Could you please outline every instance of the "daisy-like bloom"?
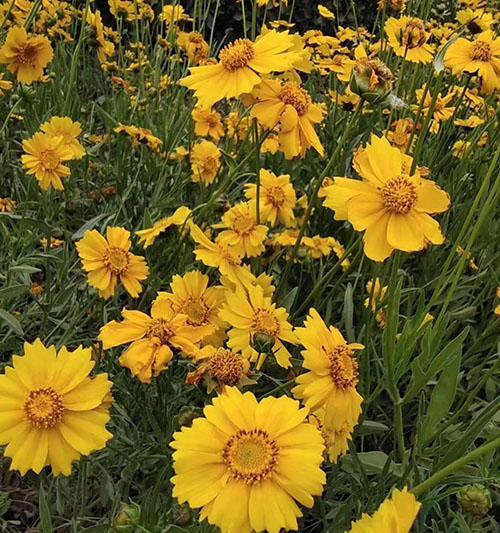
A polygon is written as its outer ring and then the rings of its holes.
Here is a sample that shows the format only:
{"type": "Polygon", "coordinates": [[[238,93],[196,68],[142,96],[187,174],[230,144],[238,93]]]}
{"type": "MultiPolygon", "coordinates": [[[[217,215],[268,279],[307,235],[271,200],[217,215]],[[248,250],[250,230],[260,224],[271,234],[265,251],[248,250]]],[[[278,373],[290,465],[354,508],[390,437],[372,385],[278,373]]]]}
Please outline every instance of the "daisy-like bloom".
{"type": "Polygon", "coordinates": [[[167,24],[175,24],[181,21],[189,21],[193,19],[185,12],[184,7],[179,4],[173,5],[168,4],[163,6],[162,12],[160,15],[160,19],[164,21],[167,24]]]}
{"type": "Polygon", "coordinates": [[[324,149],[313,126],[322,122],[324,117],[323,109],[312,102],[309,93],[295,82],[282,82],[278,80],[264,80],[252,93],[257,102],[252,108],[251,116],[256,118],[265,129],[278,129],[278,137],[280,144],[280,148],[284,153],[287,160],[297,156],[303,157],[308,149],[312,147],[323,157],[324,149]]]}
{"type": "Polygon", "coordinates": [[[409,533],[422,505],[416,500],[415,496],[405,488],[402,490],[395,489],[390,498],[384,501],[373,515],[364,514],[360,519],[353,523],[348,533],[371,533],[376,532],[409,533]]]}
{"type": "Polygon", "coordinates": [[[456,17],[457,21],[462,25],[467,27],[474,34],[489,30],[490,30],[495,23],[495,18],[493,14],[483,9],[474,9],[469,8],[458,11],[456,17]]]}
{"type": "Polygon", "coordinates": [[[265,250],[264,242],[267,236],[268,227],[257,223],[255,206],[247,202],[241,202],[224,213],[221,223],[213,225],[214,228],[227,228],[219,234],[218,239],[230,245],[240,256],[253,257],[261,255],[265,250]]]}
{"type": "Polygon", "coordinates": [[[243,94],[251,92],[253,88],[261,82],[260,74],[268,74],[272,72],[284,72],[291,69],[294,63],[301,60],[301,55],[292,50],[296,44],[293,38],[287,31],[281,32],[271,30],[258,37],[255,43],[247,39],[239,39],[228,45],[219,53],[219,63],[190,68],[190,75],[180,81],[181,85],[195,91],[195,95],[198,99],[198,105],[205,108],[210,108],[217,102],[225,98],[236,98],[243,94]]]}
{"type": "Polygon", "coordinates": [[[217,146],[210,141],[203,140],[195,144],[192,148],[190,159],[192,174],[191,178],[194,183],[200,182],[207,186],[213,183],[221,166],[221,152],[217,146]]]}
{"type": "Polygon", "coordinates": [[[119,227],[108,227],[106,231],[106,238],[96,230],[87,230],[81,240],[77,242],[76,246],[81,259],[83,268],[87,273],[89,285],[97,289],[101,297],[107,299],[115,294],[118,282],[122,283],[126,290],[133,298],[137,298],[142,291],[141,281],[145,280],[149,273],[149,269],[143,257],[135,255],[130,252],[131,244],[129,231],[119,227]]]}
{"type": "Polygon", "coordinates": [[[139,311],[122,309],[122,322],[112,321],[102,327],[98,338],[102,343],[105,350],[126,344],[131,344],[120,357],[119,361],[122,366],[127,368],[143,383],[150,383],[152,377],[156,377],[166,369],[174,355],[173,349],[177,349],[184,355],[193,357],[197,349],[196,344],[206,335],[210,333],[211,329],[204,326],[200,327],[194,327],[188,324],[188,316],[175,312],[170,301],[164,298],[158,298],[151,307],[151,316],[139,311]]]}
{"type": "Polygon", "coordinates": [[[205,40],[201,33],[194,31],[189,33],[183,32],[179,32],[177,39],[177,45],[186,52],[191,63],[197,65],[208,58],[210,50],[209,44],[205,40]]]}
{"type": "Polygon", "coordinates": [[[339,458],[347,453],[349,444],[352,439],[352,429],[347,423],[342,429],[331,429],[325,425],[325,409],[321,409],[314,414],[310,416],[310,421],[316,425],[321,432],[325,443],[326,448],[325,452],[329,461],[334,464],[337,464],[339,458]]]}
{"type": "Polygon", "coordinates": [[[113,131],[117,133],[123,133],[131,137],[133,147],[136,147],[140,145],[146,145],[151,150],[156,153],[160,153],[159,152],[163,143],[158,137],[154,136],[151,130],[144,128],[131,125],[124,125],[120,123],[118,127],[115,127],[113,131]]]}
{"type": "Polygon", "coordinates": [[[94,365],[90,348],[79,347],[72,352],[63,347],[57,352],[54,346],[45,347],[38,338],[33,344],[25,343],[23,356],[13,355],[12,366],[6,366],[4,374],[0,376],[0,445],[7,445],[3,455],[12,459],[11,468],[25,475],[29,469],[38,474],[45,466],[50,466],[55,475],[71,475],[71,464],[81,457],[103,448],[112,436],[105,427],[110,418],[108,398],[112,385],[105,374],[88,377],[94,365]]]}
{"type": "Polygon", "coordinates": [[[183,276],[178,275],[174,275],[170,284],[171,292],[160,292],[158,298],[164,298],[171,302],[173,310],[177,313],[186,315],[188,324],[197,327],[204,326],[208,334],[213,334],[216,330],[221,328],[223,324],[218,315],[225,296],[225,290],[222,286],[208,287],[209,279],[207,275],[195,270],[184,274],[183,276]]]}
{"type": "Polygon", "coordinates": [[[390,144],[386,138],[372,135],[370,144],[364,149],[357,152],[354,158],[354,168],[362,177],[363,181],[341,177],[333,179],[333,184],[323,188],[319,195],[325,197],[324,206],[334,210],[336,220],[348,220],[357,231],[364,231],[364,252],[373,261],[383,261],[389,257],[395,249],[407,252],[420,251],[429,243],[437,245],[443,244],[444,238],[439,225],[430,215],[447,211],[450,205],[449,195],[430,180],[421,178],[418,172],[411,177],[408,173],[412,160],[390,144]]]}
{"type": "Polygon", "coordinates": [[[73,153],[70,148],[66,145],[64,138],[60,136],[56,137],[40,132],[34,134],[31,138],[23,141],[22,145],[25,153],[21,157],[22,164],[28,175],[34,175],[43,190],[47,190],[52,187],[57,190],[63,190],[64,188],[61,178],[67,178],[70,174],[70,169],[63,163],[73,159],[73,153]]]}
{"type": "Polygon", "coordinates": [[[299,408],[299,403],[287,397],[267,397],[259,402],[251,392],[242,394],[237,388],[227,386],[225,393],[213,400],[213,404],[204,408],[204,417],[195,419],[191,427],[184,427],[176,433],[170,446],[176,450],[173,455],[175,474],[172,479],[174,496],[182,503],[187,502],[193,508],[201,508],[200,518],[221,528],[222,533],[250,533],[254,531],[274,533],[298,529],[297,518],[303,514],[296,503],[312,508],[314,497],[322,493],[326,475],[320,468],[324,446],[320,431],[312,424],[306,422],[307,410],[299,408]]]}
{"type": "Polygon", "coordinates": [[[477,36],[474,41],[470,41],[464,38],[459,38],[449,46],[446,52],[444,61],[446,66],[452,70],[453,74],[459,76],[465,72],[479,75],[482,83],[481,88],[484,94],[492,94],[500,85],[500,38],[496,37],[492,31],[485,31],[477,36]]]}
{"type": "Polygon", "coordinates": [[[72,159],[79,159],[83,158],[85,154],[85,150],[78,140],[81,133],[81,126],[79,122],[74,122],[68,117],[59,117],[55,116],[48,121],[42,124],[40,128],[45,134],[55,137],[59,136],[63,138],[64,146],[70,149],[72,153],[72,159]]]}
{"type": "Polygon", "coordinates": [[[395,11],[400,12],[404,11],[406,7],[406,0],[379,0],[378,3],[378,8],[381,12],[385,9],[390,9],[395,11]]]}
{"type": "Polygon", "coordinates": [[[98,10],[93,14],[89,9],[86,14],[86,20],[92,30],[95,44],[94,46],[97,46],[97,55],[100,63],[102,64],[106,62],[109,58],[113,56],[115,52],[115,47],[114,43],[106,38],[106,31],[110,29],[103,25],[102,18],[100,11],[98,10]]]}
{"type": "Polygon", "coordinates": [[[226,300],[218,316],[230,325],[228,347],[240,352],[252,362],[256,362],[259,368],[264,362],[266,355],[272,353],[281,367],[286,368],[291,366],[290,360],[291,354],[282,342],[296,344],[297,340],[288,321],[288,313],[285,308],[277,308],[270,296],[265,296],[263,288],[259,285],[248,285],[226,293],[226,300]]]}
{"type": "Polygon", "coordinates": [[[391,129],[386,134],[387,137],[391,144],[396,147],[402,152],[405,153],[413,131],[416,126],[412,119],[399,119],[391,124],[391,129]]]}
{"type": "Polygon", "coordinates": [[[195,122],[195,134],[199,136],[205,137],[209,136],[218,141],[225,135],[220,113],[212,110],[200,108],[194,108],[192,112],[192,117],[195,122]]]}
{"type": "MultiPolygon", "coordinates": [[[[278,223],[290,228],[296,225],[295,216],[293,210],[295,208],[297,200],[295,191],[290,181],[290,175],[283,175],[277,176],[272,172],[265,169],[260,169],[260,191],[259,206],[261,221],[270,223],[272,227],[278,223]]],[[[256,208],[257,188],[256,184],[247,184],[245,187],[245,195],[249,200],[254,212],[256,208]]]]}
{"type": "MultiPolygon", "coordinates": [[[[435,103],[433,114],[433,118],[430,129],[433,133],[437,133],[439,131],[440,123],[449,120],[453,115],[456,107],[448,106],[455,96],[455,92],[451,92],[444,96],[440,92],[437,96],[435,103]]],[[[432,103],[433,97],[431,93],[428,90],[424,99],[423,100],[424,88],[416,89],[416,99],[419,104],[412,105],[412,109],[414,112],[418,111],[420,104],[422,107],[422,116],[427,116],[429,112],[432,103]]]]}
{"type": "Polygon", "coordinates": [[[388,39],[389,46],[393,49],[395,54],[400,57],[404,57],[406,61],[421,63],[429,63],[433,60],[434,46],[429,44],[428,41],[430,34],[426,29],[424,23],[421,19],[407,16],[399,18],[389,18],[386,23],[385,29],[388,39]]]}
{"type": "Polygon", "coordinates": [[[15,211],[17,205],[15,201],[10,198],[0,198],[0,213],[10,213],[15,211]]]}
{"type": "Polygon", "coordinates": [[[135,232],[139,239],[139,243],[145,248],[151,246],[159,236],[172,226],[182,227],[186,224],[191,214],[191,210],[186,206],[181,206],[170,216],[162,219],[158,221],[150,228],[139,230],[135,232]]]}
{"type": "Polygon", "coordinates": [[[318,12],[320,16],[328,20],[334,20],[335,16],[333,12],[332,12],[322,4],[318,4],[318,12]]]}
{"type": "Polygon", "coordinates": [[[305,349],[301,352],[303,356],[303,368],[309,371],[296,378],[297,386],[293,387],[292,392],[296,398],[303,400],[304,405],[310,409],[312,413],[320,412],[328,430],[341,431],[347,429],[351,431],[357,423],[361,410],[361,404],[363,399],[356,389],[358,382],[358,365],[354,352],[363,349],[363,345],[355,343],[348,344],[338,329],[332,326],[328,327],[315,309],[310,309],[309,314],[305,322],[304,327],[295,329],[296,336],[305,349]]]}
{"type": "Polygon", "coordinates": [[[44,68],[53,60],[53,51],[49,40],[45,36],[37,35],[28,35],[24,27],[16,27],[11,28],[8,33],[5,43],[0,49],[0,64],[6,64],[8,69],[16,75],[19,82],[29,84],[42,78],[44,68]]]}
{"type": "Polygon", "coordinates": [[[0,97],[4,95],[5,93],[6,92],[11,90],[13,86],[13,83],[9,81],[4,79],[4,74],[0,72],[0,97]]]}
{"type": "Polygon", "coordinates": [[[186,383],[194,385],[198,385],[201,381],[205,382],[208,394],[214,391],[223,392],[226,386],[234,386],[241,388],[246,385],[254,384],[256,382],[250,379],[251,374],[249,361],[240,354],[223,347],[215,347],[211,345],[207,345],[200,350],[196,355],[196,359],[202,359],[197,369],[193,372],[189,373],[186,379],[186,383]]]}

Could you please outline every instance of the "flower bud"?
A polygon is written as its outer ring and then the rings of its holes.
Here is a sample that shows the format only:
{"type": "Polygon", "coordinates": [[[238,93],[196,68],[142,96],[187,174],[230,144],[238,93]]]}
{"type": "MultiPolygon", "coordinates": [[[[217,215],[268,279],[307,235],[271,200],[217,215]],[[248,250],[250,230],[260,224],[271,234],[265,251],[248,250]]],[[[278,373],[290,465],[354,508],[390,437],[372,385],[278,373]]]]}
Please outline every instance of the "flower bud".
{"type": "Polygon", "coordinates": [[[190,524],[193,518],[193,514],[189,506],[187,504],[177,505],[179,504],[173,506],[172,513],[172,519],[174,524],[180,526],[186,526],[190,524]]]}
{"type": "Polygon", "coordinates": [[[488,489],[482,485],[478,484],[474,484],[466,486],[460,490],[457,496],[458,501],[462,509],[466,512],[476,517],[484,517],[492,507],[492,502],[490,493],[488,489]]]}
{"type": "Polygon", "coordinates": [[[267,354],[271,353],[274,343],[274,339],[270,335],[260,332],[262,333],[257,333],[253,336],[252,343],[252,347],[258,352],[267,354]]]}
{"type": "Polygon", "coordinates": [[[130,503],[122,503],[118,512],[114,520],[113,526],[113,530],[117,532],[124,533],[133,533],[136,529],[140,522],[140,517],[141,511],[139,506],[132,502],[130,503]]]}
{"type": "Polygon", "coordinates": [[[353,71],[353,76],[351,79],[350,87],[352,91],[371,103],[378,103],[384,100],[392,90],[394,77],[390,69],[379,59],[374,59],[362,58],[356,62],[353,71]]]}

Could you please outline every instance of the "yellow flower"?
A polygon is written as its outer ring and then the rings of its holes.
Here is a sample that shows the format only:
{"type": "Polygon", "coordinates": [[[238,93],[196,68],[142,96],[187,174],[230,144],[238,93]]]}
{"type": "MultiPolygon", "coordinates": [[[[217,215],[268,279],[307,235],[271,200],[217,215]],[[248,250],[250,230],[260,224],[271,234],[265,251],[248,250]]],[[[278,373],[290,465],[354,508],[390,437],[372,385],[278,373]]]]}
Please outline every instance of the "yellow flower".
{"type": "Polygon", "coordinates": [[[318,6],[318,11],[320,16],[328,20],[333,20],[335,19],[335,15],[329,9],[324,6],[320,4],[318,6]]]}
{"type": "Polygon", "coordinates": [[[142,383],[150,383],[152,378],[157,376],[165,370],[172,359],[174,354],[173,349],[177,349],[184,355],[193,357],[197,349],[196,344],[206,335],[210,333],[210,328],[204,327],[194,327],[188,324],[188,316],[175,312],[171,302],[164,298],[158,298],[151,307],[151,316],[139,311],[122,309],[122,322],[112,321],[102,327],[98,338],[102,341],[104,350],[125,344],[130,344],[119,359],[120,364],[130,370],[133,376],[137,377],[142,383]]]}
{"type": "MultiPolygon", "coordinates": [[[[273,226],[280,223],[286,227],[291,227],[295,226],[295,218],[293,210],[296,205],[296,194],[292,184],[291,184],[289,175],[283,175],[277,176],[272,172],[261,168],[260,173],[260,194],[259,203],[260,215],[263,222],[268,222],[273,226]]],[[[256,207],[257,188],[256,184],[247,184],[245,187],[245,195],[250,201],[251,208],[255,211],[256,207]]]]}
{"type": "Polygon", "coordinates": [[[476,41],[470,41],[464,38],[460,38],[451,44],[447,50],[445,56],[445,65],[450,68],[455,75],[459,76],[466,72],[479,75],[482,82],[482,91],[486,94],[491,94],[500,86],[500,38],[495,38],[492,31],[485,31],[477,36],[476,41]]]}
{"type": "Polygon", "coordinates": [[[6,91],[10,91],[11,90],[13,86],[12,82],[9,81],[4,79],[4,74],[0,72],[0,97],[4,95],[6,91]]]}
{"type": "Polygon", "coordinates": [[[195,108],[192,112],[192,117],[195,122],[195,134],[199,136],[206,137],[210,136],[217,141],[224,136],[224,130],[220,114],[216,111],[199,108],[195,108]]]}
{"type": "Polygon", "coordinates": [[[41,246],[46,249],[52,248],[53,249],[62,247],[64,244],[64,240],[59,239],[55,237],[51,237],[50,240],[46,238],[43,238],[39,241],[41,246]]]}
{"type": "Polygon", "coordinates": [[[227,228],[219,234],[218,239],[232,247],[237,254],[243,257],[253,257],[261,255],[265,250],[264,242],[266,238],[268,229],[265,225],[257,224],[255,207],[247,202],[242,202],[234,206],[224,213],[221,223],[213,225],[214,228],[227,228]]]}
{"type": "Polygon", "coordinates": [[[180,21],[189,21],[193,19],[185,12],[184,7],[179,4],[175,5],[164,5],[162,11],[159,18],[167,24],[175,24],[180,21]]]}
{"type": "Polygon", "coordinates": [[[382,503],[377,511],[371,516],[363,514],[362,518],[352,524],[348,533],[370,533],[378,531],[382,532],[401,533],[409,533],[421,506],[413,494],[405,488],[402,490],[395,489],[392,494],[391,498],[387,499],[382,503]]]}
{"type": "Polygon", "coordinates": [[[50,42],[45,36],[38,35],[32,36],[27,34],[26,30],[22,27],[12,27],[9,31],[5,43],[0,49],[0,64],[6,64],[9,71],[14,72],[21,83],[30,84],[41,79],[43,75],[43,69],[52,61],[53,53],[50,42]]]}
{"type": "Polygon", "coordinates": [[[0,198],[0,213],[9,213],[14,212],[17,206],[16,202],[10,198],[0,198]]]}
{"type": "Polygon", "coordinates": [[[175,433],[171,446],[176,450],[173,455],[175,475],[172,479],[174,496],[182,503],[187,502],[192,508],[201,508],[200,518],[221,528],[222,533],[250,533],[254,531],[267,531],[277,533],[281,530],[298,530],[297,520],[302,514],[296,502],[311,508],[314,502],[313,496],[321,495],[326,476],[320,468],[324,446],[320,431],[313,425],[306,422],[307,410],[299,408],[298,402],[286,397],[268,397],[258,402],[252,392],[243,394],[236,388],[227,386],[225,393],[213,400],[213,404],[204,408],[204,416],[194,420],[192,426],[175,433]]]}
{"type": "Polygon", "coordinates": [[[385,28],[388,38],[388,44],[394,51],[397,56],[402,57],[411,62],[424,63],[429,63],[433,60],[434,46],[427,43],[430,35],[421,19],[407,16],[404,16],[398,19],[391,17],[386,23],[385,28]]]}
{"type": "Polygon", "coordinates": [[[194,183],[200,182],[205,185],[209,185],[214,182],[221,165],[220,156],[221,158],[221,153],[218,147],[210,141],[203,140],[197,143],[193,146],[190,159],[192,174],[191,178],[194,183]]]}
{"type": "Polygon", "coordinates": [[[242,255],[237,253],[233,247],[219,238],[217,238],[213,243],[197,225],[193,223],[190,227],[191,236],[197,245],[194,251],[197,260],[208,266],[218,268],[221,274],[228,277],[234,283],[238,285],[243,283],[252,281],[253,275],[246,269],[242,265],[242,255]]]}
{"type": "Polygon", "coordinates": [[[59,136],[54,137],[44,133],[38,132],[31,138],[22,142],[24,153],[21,157],[22,164],[28,175],[34,175],[43,190],[47,190],[52,187],[59,191],[64,189],[61,179],[70,176],[70,169],[62,163],[73,159],[73,154],[70,148],[67,146],[63,137],[59,136]]]}
{"type": "Polygon", "coordinates": [[[307,91],[294,82],[283,83],[278,80],[264,80],[252,93],[258,102],[252,107],[251,116],[256,118],[263,127],[267,129],[279,128],[278,136],[280,144],[280,148],[284,153],[286,158],[290,159],[299,155],[303,158],[308,148],[313,147],[322,157],[325,151],[314,129],[314,125],[321,123],[323,119],[323,110],[317,105],[313,103],[307,91]]]}
{"type": "Polygon", "coordinates": [[[325,409],[321,409],[315,412],[315,414],[310,416],[310,421],[316,425],[321,432],[325,443],[327,456],[329,461],[334,464],[337,464],[339,458],[347,453],[349,444],[352,439],[352,433],[353,429],[347,424],[342,429],[332,429],[325,425],[325,409]]]}
{"type": "Polygon", "coordinates": [[[422,250],[428,243],[439,245],[445,241],[439,225],[430,215],[447,211],[450,205],[449,195],[437,186],[433,181],[421,178],[418,173],[412,176],[407,173],[411,163],[411,158],[403,154],[396,148],[391,146],[386,138],[372,135],[370,144],[364,149],[357,152],[354,158],[354,167],[363,178],[363,181],[346,178],[335,178],[333,184],[323,188],[320,194],[325,197],[324,206],[334,210],[336,220],[349,220],[356,231],[364,231],[364,252],[373,261],[383,261],[389,257],[395,249],[410,252],[422,250]]]}
{"type": "Polygon", "coordinates": [[[300,55],[292,50],[296,43],[288,31],[278,32],[270,30],[257,38],[255,43],[247,39],[239,39],[228,45],[219,53],[219,63],[190,68],[190,75],[180,81],[181,85],[195,91],[195,95],[198,99],[198,105],[205,108],[210,108],[217,102],[225,98],[236,98],[243,94],[251,92],[253,88],[261,82],[260,74],[268,74],[272,72],[283,72],[292,68],[294,62],[300,60],[300,55]]]}
{"type": "Polygon", "coordinates": [[[172,226],[184,226],[187,222],[191,214],[191,210],[185,206],[181,206],[170,216],[162,219],[158,221],[150,228],[139,230],[135,232],[139,239],[139,243],[145,248],[151,246],[159,236],[172,226]]]}
{"type": "Polygon", "coordinates": [[[101,14],[97,9],[93,14],[89,9],[86,14],[86,21],[92,28],[94,35],[94,40],[97,47],[97,52],[98,58],[101,64],[105,63],[107,59],[114,55],[115,51],[115,47],[114,43],[106,39],[106,30],[110,30],[103,25],[101,14]]]}
{"type": "Polygon", "coordinates": [[[264,295],[264,289],[259,285],[248,285],[244,287],[239,287],[234,291],[227,291],[226,300],[221,309],[219,316],[230,325],[228,347],[240,352],[252,362],[257,361],[259,368],[268,353],[272,353],[280,366],[287,368],[291,366],[290,359],[291,355],[283,342],[296,344],[296,338],[288,321],[288,314],[285,308],[277,308],[270,297],[264,295]]]}
{"type": "Polygon", "coordinates": [[[265,153],[276,154],[279,150],[280,145],[278,136],[270,134],[264,140],[261,145],[260,153],[265,154],[265,153]]]}
{"type": "Polygon", "coordinates": [[[4,455],[12,459],[11,470],[17,470],[24,476],[29,469],[38,474],[45,466],[50,465],[55,475],[71,475],[71,464],[81,457],[103,448],[112,436],[105,427],[110,418],[108,402],[104,403],[113,385],[107,378],[107,374],[99,374],[94,377],[88,377],[95,363],[91,360],[91,349],[79,347],[71,353],[64,346],[57,352],[54,346],[45,347],[38,338],[33,344],[25,343],[23,356],[13,355],[12,366],[6,366],[4,374],[0,376],[0,444],[5,445],[4,455]]]}
{"type": "Polygon", "coordinates": [[[339,330],[333,326],[327,327],[321,317],[315,309],[311,309],[303,327],[294,329],[296,336],[305,349],[301,352],[303,356],[303,368],[309,371],[296,378],[297,386],[293,387],[292,392],[296,398],[303,400],[304,405],[310,409],[312,413],[321,412],[325,425],[329,430],[340,431],[347,429],[351,431],[357,423],[361,410],[361,404],[363,399],[356,389],[358,382],[358,364],[354,354],[354,350],[362,350],[365,346],[355,343],[347,344],[339,330]]]}
{"type": "Polygon", "coordinates": [[[118,127],[115,127],[113,131],[117,133],[124,133],[130,136],[132,140],[132,145],[136,147],[140,145],[147,145],[153,152],[158,153],[163,143],[158,137],[154,136],[151,130],[144,128],[131,125],[125,125],[120,123],[118,127]]]}
{"type": "Polygon", "coordinates": [[[208,58],[210,49],[208,44],[201,33],[194,31],[188,33],[184,32],[179,32],[177,39],[177,45],[186,52],[191,63],[197,65],[208,58]]]}
{"type": "MultiPolygon", "coordinates": [[[[448,107],[448,104],[452,101],[455,96],[454,91],[444,96],[439,93],[436,99],[433,114],[433,119],[439,127],[440,122],[449,120],[453,115],[456,107],[448,107]]],[[[423,116],[427,116],[430,109],[433,98],[432,94],[428,90],[426,94],[425,99],[423,99],[424,89],[416,89],[416,98],[419,105],[413,105],[412,110],[416,112],[421,104],[423,116]]]]}
{"type": "Polygon", "coordinates": [[[379,0],[378,3],[378,8],[381,12],[385,9],[391,9],[395,11],[400,12],[404,11],[406,7],[406,0],[379,0]]]}
{"type": "Polygon", "coordinates": [[[79,122],[74,122],[68,117],[60,117],[54,116],[48,121],[42,124],[40,129],[46,134],[54,137],[59,136],[63,138],[64,146],[72,151],[72,159],[81,159],[85,154],[85,150],[77,139],[81,133],[81,126],[79,122]]]}
{"type": "Polygon", "coordinates": [[[466,26],[473,33],[480,33],[484,31],[490,30],[495,23],[495,19],[492,13],[487,12],[483,9],[475,9],[467,8],[457,12],[456,19],[462,25],[466,26]]]}
{"type": "Polygon", "coordinates": [[[178,275],[174,275],[170,284],[171,293],[165,292],[158,293],[158,299],[166,299],[171,302],[172,308],[176,313],[186,315],[188,324],[197,327],[204,326],[207,335],[215,333],[215,330],[223,328],[223,322],[219,319],[218,315],[225,296],[225,290],[222,286],[208,287],[209,279],[207,275],[195,270],[184,274],[183,276],[178,275]]]}
{"type": "Polygon", "coordinates": [[[106,239],[96,230],[86,231],[83,238],[76,245],[84,269],[87,273],[89,285],[97,289],[101,297],[107,299],[114,295],[119,280],[123,285],[132,298],[137,298],[142,291],[141,281],[147,278],[149,270],[144,258],[133,254],[129,251],[131,246],[130,232],[120,227],[107,227],[106,239]]]}

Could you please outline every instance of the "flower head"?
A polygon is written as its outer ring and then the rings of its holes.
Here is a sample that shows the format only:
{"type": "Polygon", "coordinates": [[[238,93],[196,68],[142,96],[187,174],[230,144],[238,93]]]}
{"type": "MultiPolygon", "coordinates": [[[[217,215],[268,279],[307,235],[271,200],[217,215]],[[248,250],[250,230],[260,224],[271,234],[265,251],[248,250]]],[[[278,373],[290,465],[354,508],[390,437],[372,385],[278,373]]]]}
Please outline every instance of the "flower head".
{"type": "Polygon", "coordinates": [[[195,144],[192,149],[191,156],[192,182],[200,182],[207,186],[213,183],[221,166],[221,160],[220,162],[221,153],[218,147],[210,141],[203,140],[195,144]]]}
{"type": "Polygon", "coordinates": [[[427,43],[430,35],[421,19],[407,16],[399,18],[389,18],[386,23],[385,28],[388,38],[388,44],[393,49],[395,54],[400,57],[404,57],[407,61],[421,63],[429,63],[433,60],[434,46],[427,43]]]}
{"type": "Polygon", "coordinates": [[[286,397],[277,398],[269,397],[259,402],[252,393],[242,394],[236,387],[226,387],[225,393],[213,400],[213,404],[204,408],[204,417],[195,419],[190,428],[185,427],[175,434],[172,443],[175,475],[172,479],[174,496],[182,503],[187,502],[194,508],[201,508],[200,518],[220,527],[223,533],[248,533],[265,530],[276,533],[282,529],[298,530],[297,518],[302,514],[296,502],[309,507],[313,505],[313,497],[322,493],[325,476],[320,467],[324,446],[320,432],[315,426],[306,422],[307,410],[299,408],[298,402],[286,397]]]}
{"type": "Polygon", "coordinates": [[[68,117],[59,117],[55,116],[43,124],[40,129],[48,135],[55,137],[59,136],[63,138],[63,145],[71,151],[72,155],[72,159],[81,159],[85,154],[85,150],[78,140],[81,133],[81,126],[79,122],[74,122],[68,117]]]}
{"type": "Polygon", "coordinates": [[[139,238],[139,242],[145,248],[151,246],[159,236],[172,226],[180,227],[186,225],[192,211],[186,206],[179,206],[173,214],[156,222],[152,227],[136,231],[136,234],[139,238]]]}
{"type": "Polygon", "coordinates": [[[216,111],[200,108],[195,108],[192,112],[192,116],[195,122],[195,134],[199,136],[206,137],[210,136],[217,141],[221,139],[224,135],[224,130],[220,114],[216,111]]]}
{"type": "Polygon", "coordinates": [[[115,294],[118,282],[122,283],[127,291],[133,298],[137,298],[142,291],[141,281],[147,278],[149,271],[148,267],[143,257],[135,255],[130,252],[131,245],[130,232],[120,227],[107,227],[106,238],[96,230],[86,231],[83,238],[76,245],[84,269],[87,273],[89,285],[97,289],[101,297],[108,299],[115,294]]]}
{"type": "Polygon", "coordinates": [[[5,445],[4,455],[12,459],[11,469],[17,470],[24,476],[29,469],[38,474],[46,465],[51,466],[53,474],[71,475],[71,464],[81,457],[103,448],[112,436],[105,427],[109,419],[109,395],[112,385],[105,374],[88,377],[95,363],[91,360],[91,349],[79,347],[72,352],[63,347],[58,352],[54,346],[45,347],[38,338],[34,343],[24,343],[24,356],[14,355],[11,366],[6,366],[4,375],[0,375],[0,444],[5,445]]]}

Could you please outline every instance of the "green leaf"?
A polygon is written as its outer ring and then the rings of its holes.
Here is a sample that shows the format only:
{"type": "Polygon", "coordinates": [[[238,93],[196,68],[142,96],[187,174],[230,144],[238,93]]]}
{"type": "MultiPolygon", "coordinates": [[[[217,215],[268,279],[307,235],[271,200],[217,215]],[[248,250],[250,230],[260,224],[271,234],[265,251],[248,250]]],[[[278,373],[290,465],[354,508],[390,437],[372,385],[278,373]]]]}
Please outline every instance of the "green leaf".
{"type": "Polygon", "coordinates": [[[101,213],[103,214],[98,215],[87,222],[76,231],[71,237],[74,241],[81,239],[86,231],[95,228],[100,221],[107,217],[110,217],[110,215],[106,213],[101,213]]]}
{"type": "Polygon", "coordinates": [[[437,53],[434,59],[433,65],[436,73],[439,73],[443,71],[445,67],[444,60],[446,53],[450,46],[460,38],[460,35],[458,35],[448,41],[437,53]]]}
{"type": "Polygon", "coordinates": [[[43,533],[53,533],[53,527],[51,515],[50,510],[43,487],[43,484],[40,484],[39,493],[39,502],[40,528],[43,533]]]}
{"type": "Polygon", "coordinates": [[[7,311],[3,309],[0,309],[0,320],[6,323],[9,327],[11,329],[18,335],[23,336],[24,332],[19,320],[7,311]]]}

